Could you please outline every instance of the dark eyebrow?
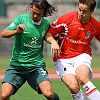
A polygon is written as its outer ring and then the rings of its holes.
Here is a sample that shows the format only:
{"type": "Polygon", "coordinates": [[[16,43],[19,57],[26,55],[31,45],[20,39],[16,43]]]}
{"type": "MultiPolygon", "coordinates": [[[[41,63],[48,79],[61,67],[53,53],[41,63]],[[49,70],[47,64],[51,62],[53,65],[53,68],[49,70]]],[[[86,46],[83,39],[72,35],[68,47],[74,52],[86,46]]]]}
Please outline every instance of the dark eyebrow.
{"type": "Polygon", "coordinates": [[[82,12],[85,13],[87,12],[91,10],[86,9],[83,9],[83,10],[82,9],[78,7],[78,8],[80,11],[84,11],[82,12]]]}

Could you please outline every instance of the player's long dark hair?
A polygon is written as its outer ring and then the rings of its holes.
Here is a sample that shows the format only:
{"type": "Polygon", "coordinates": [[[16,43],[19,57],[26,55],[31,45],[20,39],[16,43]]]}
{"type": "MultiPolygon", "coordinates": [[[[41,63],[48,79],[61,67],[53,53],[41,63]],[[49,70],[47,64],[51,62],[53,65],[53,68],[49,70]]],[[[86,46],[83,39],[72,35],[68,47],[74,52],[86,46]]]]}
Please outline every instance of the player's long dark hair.
{"type": "Polygon", "coordinates": [[[96,6],[96,1],[94,0],[79,0],[79,3],[85,4],[90,6],[90,11],[94,10],[96,6]]]}
{"type": "Polygon", "coordinates": [[[44,12],[43,17],[45,17],[50,16],[56,12],[57,12],[57,7],[52,5],[47,2],[47,0],[32,0],[32,3],[29,5],[36,5],[34,6],[40,9],[44,9],[44,12]]]}

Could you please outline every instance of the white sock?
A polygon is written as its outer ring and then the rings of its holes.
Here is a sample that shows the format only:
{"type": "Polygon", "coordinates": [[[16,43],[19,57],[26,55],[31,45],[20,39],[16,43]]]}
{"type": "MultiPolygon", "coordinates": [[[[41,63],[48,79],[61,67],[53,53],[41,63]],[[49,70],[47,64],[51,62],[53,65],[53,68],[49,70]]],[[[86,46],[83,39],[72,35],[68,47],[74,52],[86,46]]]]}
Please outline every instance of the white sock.
{"type": "Polygon", "coordinates": [[[97,89],[93,84],[93,83],[89,81],[90,82],[88,82],[84,85],[83,86],[84,90],[85,88],[86,94],[89,100],[100,100],[100,93],[97,89]]]}
{"type": "Polygon", "coordinates": [[[74,100],[86,100],[86,97],[84,93],[80,90],[77,94],[71,94],[73,99],[74,100]]]}

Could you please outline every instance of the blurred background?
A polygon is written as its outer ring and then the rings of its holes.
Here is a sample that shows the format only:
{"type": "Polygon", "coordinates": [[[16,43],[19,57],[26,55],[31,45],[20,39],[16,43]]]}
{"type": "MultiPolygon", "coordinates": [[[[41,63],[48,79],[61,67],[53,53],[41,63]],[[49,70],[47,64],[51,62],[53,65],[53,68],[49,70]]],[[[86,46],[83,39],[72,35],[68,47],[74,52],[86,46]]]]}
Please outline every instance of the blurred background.
{"type": "MultiPolygon", "coordinates": [[[[31,2],[33,0],[0,0],[0,32],[8,26],[18,15],[23,14],[28,12],[25,11],[31,2]]],[[[48,18],[51,22],[55,20],[56,19],[61,15],[70,11],[77,11],[77,4],[78,0],[48,0],[48,2],[56,6],[57,6],[58,10],[58,12],[54,15],[52,17],[48,17],[48,18]]],[[[5,39],[0,37],[0,55],[1,59],[3,57],[7,57],[11,56],[11,51],[13,43],[13,37],[8,39],[5,39]]],[[[99,42],[95,39],[93,39],[92,44],[93,55],[97,56],[100,55],[100,46],[99,42]]],[[[99,22],[100,20],[100,0],[97,0],[97,5],[95,11],[93,15],[99,22]]],[[[49,45],[46,43],[44,43],[44,54],[46,57],[50,57],[51,56],[50,53],[50,45],[49,45]]]]}
{"type": "MultiPolygon", "coordinates": [[[[32,0],[0,0],[0,32],[6,28],[18,15],[27,13],[29,13],[25,11],[30,4],[32,0]]],[[[4,72],[7,68],[9,64],[9,58],[11,57],[11,53],[13,42],[13,37],[11,38],[1,38],[0,36],[0,71],[1,75],[0,77],[2,78],[2,74],[1,72],[4,72]]],[[[52,17],[48,17],[51,23],[53,21],[63,14],[72,11],[77,11],[77,4],[78,0],[49,0],[47,1],[56,6],[57,6],[58,10],[58,12],[54,15],[52,17]]],[[[12,96],[11,100],[32,100],[34,97],[34,100],[46,100],[43,96],[39,95],[38,95],[31,89],[29,89],[29,87],[27,83],[21,88],[22,89],[18,92],[17,92],[16,96],[12,96]]],[[[61,99],[62,100],[72,100],[70,94],[69,90],[66,87],[60,80],[51,80],[51,81],[53,88],[54,91],[57,92],[61,99]]],[[[91,47],[93,51],[93,63],[92,61],[93,70],[99,71],[98,75],[100,76],[100,57],[99,59],[100,53],[100,43],[94,38],[92,42],[92,46],[91,47]]],[[[50,53],[50,45],[45,42],[44,43],[44,55],[46,59],[47,66],[47,70],[51,71],[53,70],[54,72],[54,67],[52,59],[50,53]]],[[[94,13],[93,14],[94,17],[99,21],[100,21],[100,0],[95,0],[97,1],[97,5],[94,13]]],[[[100,92],[100,80],[94,80],[93,81],[95,85],[96,85],[100,92]]],[[[1,88],[1,80],[0,82],[0,90],[1,88]]],[[[100,77],[98,78],[100,79],[100,77]]]]}

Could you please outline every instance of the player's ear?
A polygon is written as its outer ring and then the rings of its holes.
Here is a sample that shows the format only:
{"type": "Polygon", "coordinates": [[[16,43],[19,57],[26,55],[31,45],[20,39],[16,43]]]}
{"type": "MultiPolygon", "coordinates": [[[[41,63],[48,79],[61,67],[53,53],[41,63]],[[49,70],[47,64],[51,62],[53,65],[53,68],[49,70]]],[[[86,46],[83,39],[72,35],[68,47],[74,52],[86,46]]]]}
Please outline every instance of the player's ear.
{"type": "Polygon", "coordinates": [[[30,5],[30,8],[34,7],[33,6],[32,2],[30,5]]]}
{"type": "Polygon", "coordinates": [[[91,12],[91,15],[93,13],[95,9],[94,8],[91,12]]]}

